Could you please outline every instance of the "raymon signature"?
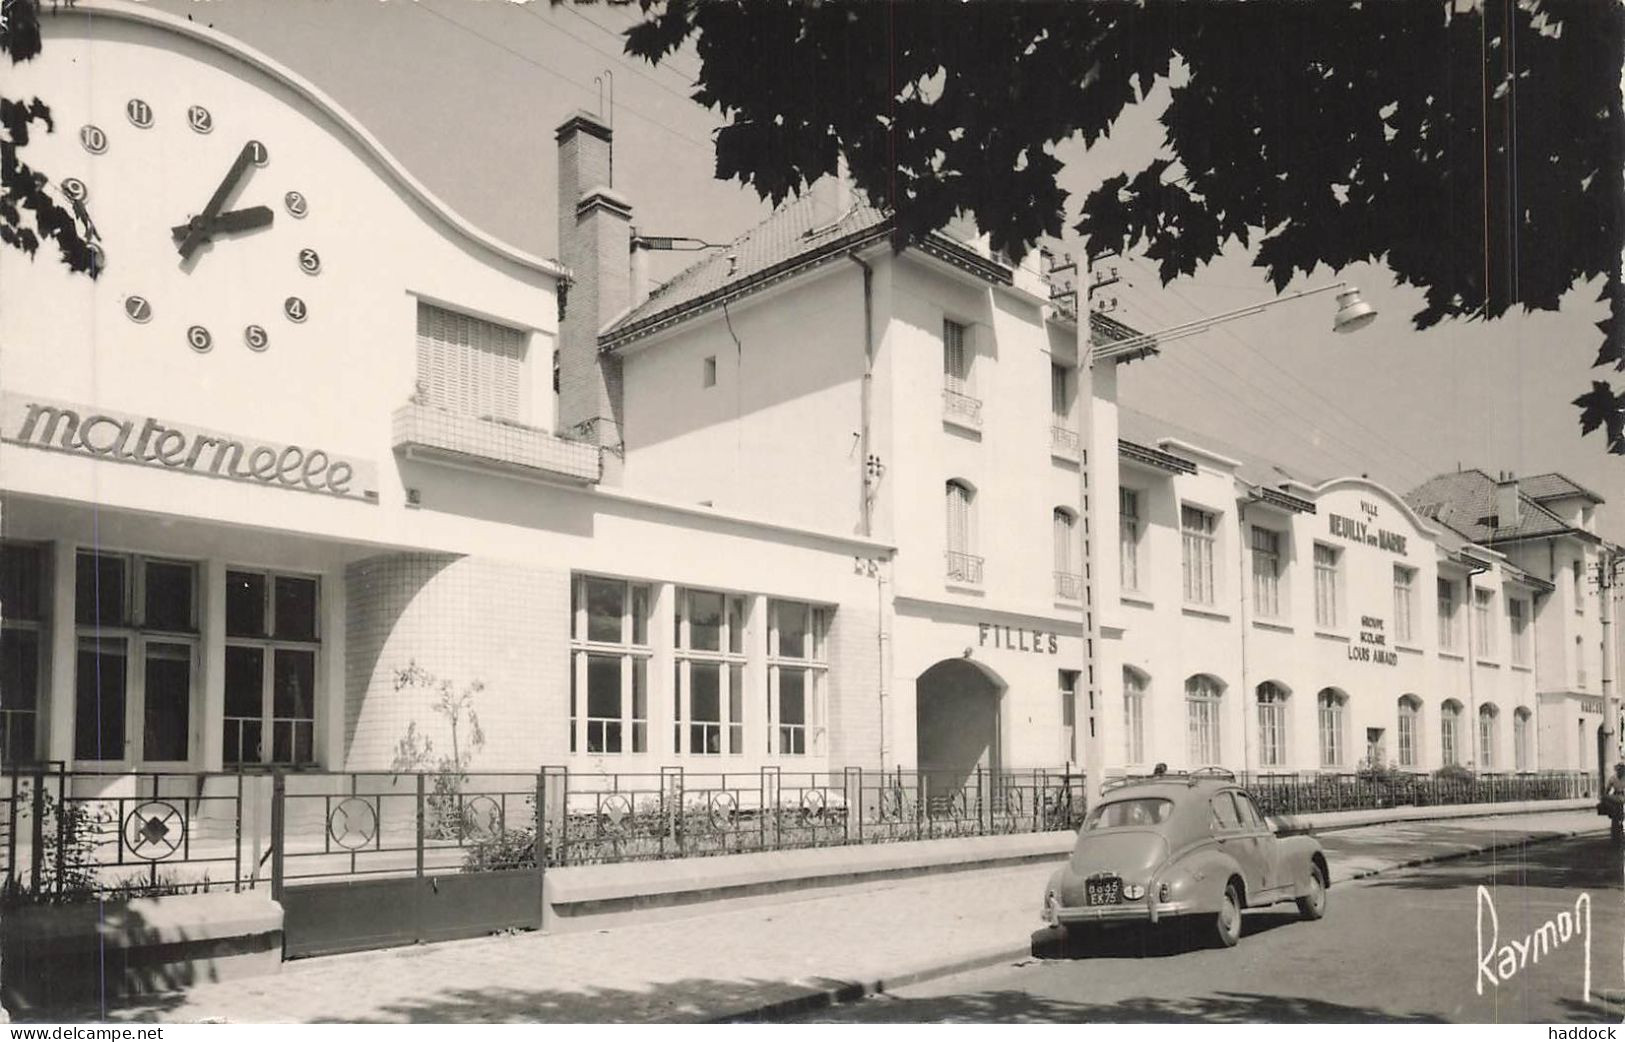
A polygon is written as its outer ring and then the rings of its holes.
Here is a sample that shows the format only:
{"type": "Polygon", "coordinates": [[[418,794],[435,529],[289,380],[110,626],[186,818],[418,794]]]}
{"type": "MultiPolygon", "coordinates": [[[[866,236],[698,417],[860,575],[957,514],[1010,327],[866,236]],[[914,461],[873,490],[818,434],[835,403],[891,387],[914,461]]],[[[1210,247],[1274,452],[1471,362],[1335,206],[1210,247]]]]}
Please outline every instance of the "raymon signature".
{"type": "Polygon", "coordinates": [[[1475,985],[1477,994],[1483,995],[1486,979],[1493,988],[1510,980],[1522,969],[1570,941],[1584,939],[1584,1001],[1590,1002],[1592,971],[1592,934],[1591,895],[1583,891],[1576,900],[1573,912],[1565,910],[1522,938],[1509,938],[1507,944],[1499,944],[1499,922],[1491,893],[1484,885],[1477,887],[1477,950],[1479,954],[1475,985]],[[1487,946],[1485,936],[1486,911],[1490,928],[1487,946]]]}

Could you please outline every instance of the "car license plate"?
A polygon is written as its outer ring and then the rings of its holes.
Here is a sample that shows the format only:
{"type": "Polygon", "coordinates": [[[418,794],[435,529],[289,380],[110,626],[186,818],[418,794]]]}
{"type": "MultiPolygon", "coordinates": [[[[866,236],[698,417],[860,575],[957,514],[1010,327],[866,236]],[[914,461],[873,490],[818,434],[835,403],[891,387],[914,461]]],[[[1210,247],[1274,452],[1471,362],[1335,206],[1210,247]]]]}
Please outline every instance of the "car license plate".
{"type": "Polygon", "coordinates": [[[1112,905],[1121,903],[1121,880],[1117,878],[1107,878],[1086,881],[1086,891],[1087,903],[1091,906],[1112,905]]]}

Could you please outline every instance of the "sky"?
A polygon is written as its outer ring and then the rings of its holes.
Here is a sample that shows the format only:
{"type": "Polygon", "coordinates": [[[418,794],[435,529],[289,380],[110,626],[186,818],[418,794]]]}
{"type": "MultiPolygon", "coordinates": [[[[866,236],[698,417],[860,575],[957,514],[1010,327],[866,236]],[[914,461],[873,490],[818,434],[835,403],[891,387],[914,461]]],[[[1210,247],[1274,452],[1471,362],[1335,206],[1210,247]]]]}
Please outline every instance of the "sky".
{"type": "MultiPolygon", "coordinates": [[[[151,0],[152,6],[213,25],[304,75],[358,119],[419,179],[460,214],[497,237],[544,256],[556,256],[555,128],[576,109],[609,110],[615,133],[615,188],[631,200],[640,232],[724,242],[749,229],[769,212],[750,189],[715,180],[710,136],[720,119],[688,99],[699,63],[690,46],[656,68],[623,56],[619,33],[638,18],[637,8],[497,0],[151,0]]],[[[1625,543],[1625,457],[1609,455],[1597,433],[1581,438],[1573,398],[1590,387],[1603,310],[1594,284],[1571,291],[1558,312],[1510,315],[1495,322],[1448,321],[1419,333],[1408,320],[1421,306],[1421,293],[1396,286],[1386,267],[1361,265],[1296,279],[1289,291],[1348,279],[1381,311],[1377,323],[1351,336],[1332,333],[1333,294],[1286,304],[1167,346],[1159,356],[1127,366],[1120,379],[1121,402],[1322,477],[1363,474],[1401,493],[1433,474],[1465,467],[1527,476],[1558,469],[1610,501],[1598,514],[1603,535],[1625,543]]],[[[1242,249],[1234,249],[1193,275],[1162,286],[1151,264],[1134,255],[1105,261],[1120,281],[1102,292],[1118,302],[1112,316],[1147,332],[1276,296],[1242,249]]],[[[1073,211],[1094,185],[1155,155],[1163,137],[1156,118],[1169,95],[1165,82],[1123,116],[1107,140],[1086,151],[1078,141],[1057,146],[1073,211]]],[[[655,255],[651,274],[666,278],[694,259],[692,254],[655,255]]],[[[1054,247],[1081,253],[1075,240],[1054,247]]]]}

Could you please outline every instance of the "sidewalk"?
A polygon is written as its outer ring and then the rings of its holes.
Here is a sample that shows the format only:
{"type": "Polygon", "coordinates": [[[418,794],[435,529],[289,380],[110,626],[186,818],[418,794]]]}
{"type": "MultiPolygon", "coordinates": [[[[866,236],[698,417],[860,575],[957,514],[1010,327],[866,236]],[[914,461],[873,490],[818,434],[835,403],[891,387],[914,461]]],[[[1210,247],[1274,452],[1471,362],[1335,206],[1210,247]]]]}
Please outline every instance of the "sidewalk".
{"type": "MultiPolygon", "coordinates": [[[[882,982],[889,986],[1025,956],[1036,929],[1042,889],[1054,862],[890,881],[785,895],[783,900],[724,911],[700,908],[690,917],[567,934],[524,934],[291,962],[277,975],[204,985],[108,1011],[105,1018],[124,1021],[333,1022],[673,1022],[742,1017],[779,1007],[859,996],[882,982]]],[[[1423,823],[1395,823],[1329,832],[1320,837],[1329,857],[1333,883],[1419,863],[1603,830],[1606,821],[1588,810],[1423,823]]],[[[68,1014],[82,1020],[104,1019],[99,1010],[78,1010],[68,1014]]]]}

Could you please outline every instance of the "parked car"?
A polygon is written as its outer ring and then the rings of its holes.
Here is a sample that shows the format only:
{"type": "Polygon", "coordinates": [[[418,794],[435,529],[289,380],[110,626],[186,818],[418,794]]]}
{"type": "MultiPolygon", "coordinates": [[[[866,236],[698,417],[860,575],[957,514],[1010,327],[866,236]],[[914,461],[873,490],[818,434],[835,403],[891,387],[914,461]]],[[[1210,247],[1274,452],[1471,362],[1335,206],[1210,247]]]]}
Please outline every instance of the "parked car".
{"type": "Polygon", "coordinates": [[[1220,945],[1233,947],[1241,936],[1241,910],[1295,900],[1302,917],[1315,921],[1325,914],[1329,876],[1324,851],[1312,836],[1277,837],[1251,798],[1228,773],[1210,770],[1135,781],[1109,788],[1084,821],[1068,863],[1051,876],[1044,898],[1043,919],[1073,934],[1098,925],[1159,922],[1178,918],[1196,922],[1220,945]]]}

